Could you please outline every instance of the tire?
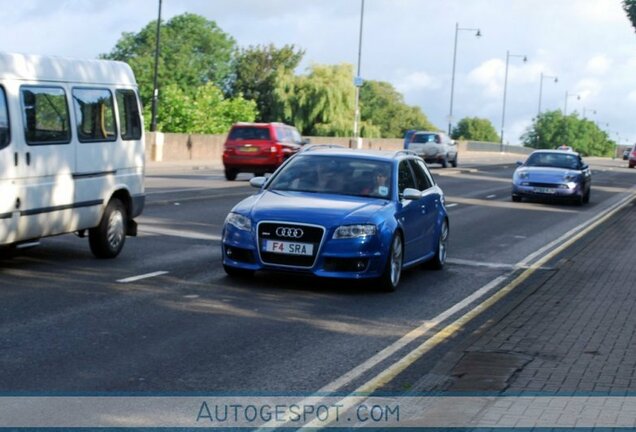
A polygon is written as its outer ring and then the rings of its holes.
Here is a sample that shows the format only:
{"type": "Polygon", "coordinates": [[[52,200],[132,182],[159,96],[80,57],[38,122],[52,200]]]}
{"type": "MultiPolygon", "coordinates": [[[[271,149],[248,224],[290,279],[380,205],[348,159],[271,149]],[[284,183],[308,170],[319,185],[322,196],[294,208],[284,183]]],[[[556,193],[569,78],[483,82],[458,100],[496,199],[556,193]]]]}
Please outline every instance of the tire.
{"type": "Polygon", "coordinates": [[[512,197],[511,197],[513,202],[521,202],[522,200],[522,198],[520,196],[516,195],[512,195],[512,197]]]}
{"type": "Polygon", "coordinates": [[[89,229],[89,245],[92,252],[97,258],[106,259],[114,258],[119,254],[123,247],[126,239],[127,223],[128,218],[126,210],[122,202],[118,198],[113,198],[108,204],[97,227],[89,229]]]}
{"type": "Polygon", "coordinates": [[[224,264],[223,265],[224,270],[228,276],[232,277],[241,278],[245,278],[253,276],[254,272],[250,270],[247,270],[229,266],[228,266],[224,264]]]}
{"type": "Polygon", "coordinates": [[[391,244],[384,272],[380,279],[380,286],[383,291],[392,292],[396,290],[400,280],[402,271],[403,255],[403,244],[402,239],[399,233],[395,233],[391,241],[391,244]]]}
{"type": "Polygon", "coordinates": [[[584,195],[583,199],[583,203],[585,204],[589,203],[591,194],[591,189],[590,187],[584,195]]]}
{"type": "Polygon", "coordinates": [[[458,165],[458,153],[456,153],[456,155],[451,164],[452,166],[452,167],[456,168],[458,165]]]}
{"type": "Polygon", "coordinates": [[[448,158],[446,155],[440,162],[442,168],[447,168],[448,166],[448,158]]]}
{"type": "Polygon", "coordinates": [[[226,180],[231,181],[232,181],[236,180],[238,173],[239,172],[235,169],[232,169],[226,168],[224,172],[226,180]]]}
{"type": "Polygon", "coordinates": [[[444,220],[440,229],[440,234],[438,238],[438,242],[436,250],[435,255],[429,262],[431,268],[437,270],[441,270],[444,266],[446,261],[447,253],[447,248],[449,232],[449,228],[447,220],[444,220]]]}

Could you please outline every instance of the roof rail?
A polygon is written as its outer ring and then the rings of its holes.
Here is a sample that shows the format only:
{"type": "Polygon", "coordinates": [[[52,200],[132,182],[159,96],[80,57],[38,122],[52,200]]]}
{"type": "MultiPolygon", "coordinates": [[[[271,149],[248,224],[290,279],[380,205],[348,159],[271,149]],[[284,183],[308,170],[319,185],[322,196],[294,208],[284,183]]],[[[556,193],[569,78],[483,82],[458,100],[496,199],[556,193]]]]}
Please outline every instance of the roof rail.
{"type": "Polygon", "coordinates": [[[415,152],[411,150],[398,150],[394,153],[393,158],[395,158],[402,154],[406,155],[410,155],[417,156],[419,155],[415,152]]]}
{"type": "Polygon", "coordinates": [[[309,144],[304,146],[300,149],[300,152],[303,152],[316,150],[322,148],[347,148],[343,146],[338,144],[309,144]]]}

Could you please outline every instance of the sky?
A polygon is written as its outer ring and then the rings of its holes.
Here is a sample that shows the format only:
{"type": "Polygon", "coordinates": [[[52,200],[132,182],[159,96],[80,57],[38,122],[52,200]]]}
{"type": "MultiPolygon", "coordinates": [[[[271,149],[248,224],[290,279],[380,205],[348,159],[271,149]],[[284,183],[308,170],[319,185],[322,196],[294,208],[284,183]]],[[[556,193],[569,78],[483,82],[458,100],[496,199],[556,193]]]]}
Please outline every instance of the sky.
{"type": "MultiPolygon", "coordinates": [[[[461,29],[480,28],[482,38],[469,30],[458,31],[453,117],[455,122],[464,117],[489,118],[499,133],[502,129],[506,52],[510,52],[504,130],[505,141],[515,145],[538,112],[540,87],[542,81],[541,109],[546,110],[564,109],[567,101],[567,113],[576,111],[594,121],[616,141],[623,145],[636,142],[636,34],[622,9],[620,0],[365,0],[364,7],[360,74],[363,79],[390,82],[401,92],[409,105],[419,106],[432,122],[442,130],[448,129],[455,30],[457,22],[461,29]],[[559,77],[557,82],[550,78],[539,79],[542,75],[559,77]]],[[[304,73],[311,64],[357,64],[362,0],[163,0],[162,20],[187,12],[199,14],[214,22],[236,40],[239,47],[272,43],[277,46],[292,44],[306,51],[299,73],[304,73]]],[[[113,49],[123,32],[137,32],[157,16],[159,0],[0,0],[0,8],[4,17],[0,32],[0,51],[63,56],[78,58],[94,58],[113,49]]]]}

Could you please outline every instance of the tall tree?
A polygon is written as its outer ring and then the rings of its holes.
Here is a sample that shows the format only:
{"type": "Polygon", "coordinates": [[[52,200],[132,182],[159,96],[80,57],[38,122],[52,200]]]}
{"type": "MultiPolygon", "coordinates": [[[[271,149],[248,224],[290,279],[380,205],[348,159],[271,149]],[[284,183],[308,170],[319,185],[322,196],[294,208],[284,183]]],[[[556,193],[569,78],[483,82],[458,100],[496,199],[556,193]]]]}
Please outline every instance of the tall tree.
{"type": "Polygon", "coordinates": [[[482,118],[475,117],[471,118],[462,118],[453,129],[452,134],[452,139],[462,139],[478,141],[495,142],[499,142],[500,139],[495,129],[490,120],[482,118]]]}
{"type": "Polygon", "coordinates": [[[429,130],[438,130],[428,119],[419,107],[408,106],[404,101],[403,95],[396,90],[390,83],[386,82],[369,80],[365,82],[361,88],[360,93],[361,117],[363,121],[373,124],[380,129],[381,136],[389,138],[402,137],[405,131],[410,129],[429,130]]]}
{"type": "Polygon", "coordinates": [[[606,132],[602,130],[592,121],[579,118],[577,112],[564,116],[561,110],[543,112],[537,117],[521,138],[526,146],[539,149],[552,149],[562,145],[567,145],[586,156],[608,156],[613,154],[616,143],[610,140],[606,132]]]}
{"type": "MultiPolygon", "coordinates": [[[[161,25],[159,73],[160,89],[173,84],[183,91],[191,94],[200,86],[211,82],[222,88],[226,87],[232,69],[231,60],[236,48],[235,40],[219,28],[216,23],[196,14],[186,13],[174,17],[161,25]]],[[[148,24],[138,33],[123,33],[112,52],[99,56],[102,58],[127,62],[134,71],[139,85],[141,99],[145,105],[149,105],[152,97],[154,56],[156,43],[156,20],[148,24]]]]}
{"type": "Polygon", "coordinates": [[[235,96],[242,94],[244,98],[255,101],[259,113],[257,120],[265,122],[278,121],[276,104],[280,102],[276,95],[276,89],[279,79],[283,76],[293,75],[294,71],[298,66],[304,55],[304,51],[296,48],[292,45],[286,45],[279,49],[272,44],[265,46],[251,46],[246,49],[241,49],[234,60],[233,69],[234,69],[231,88],[231,94],[235,96]]]}
{"type": "Polygon", "coordinates": [[[636,29],[636,0],[623,0],[623,7],[627,15],[635,29],[636,29]]]}
{"type": "MultiPolygon", "coordinates": [[[[353,128],[355,93],[353,84],[353,66],[349,64],[339,65],[312,65],[307,75],[294,76],[289,73],[280,77],[275,94],[279,101],[276,117],[294,125],[305,135],[340,136],[351,136],[353,128]]],[[[362,136],[371,137],[379,137],[379,129],[374,125],[368,122],[361,122],[361,128],[362,136]]]]}
{"type": "MultiPolygon", "coordinates": [[[[198,87],[193,94],[189,94],[180,89],[176,84],[169,84],[160,95],[160,103],[163,108],[159,112],[158,123],[159,129],[165,132],[211,134],[222,134],[227,132],[233,123],[240,121],[254,121],[256,114],[256,105],[254,101],[248,101],[240,97],[229,99],[225,98],[220,89],[211,83],[209,83],[198,87]]],[[[149,115],[149,107],[145,106],[145,116],[149,115]]]]}

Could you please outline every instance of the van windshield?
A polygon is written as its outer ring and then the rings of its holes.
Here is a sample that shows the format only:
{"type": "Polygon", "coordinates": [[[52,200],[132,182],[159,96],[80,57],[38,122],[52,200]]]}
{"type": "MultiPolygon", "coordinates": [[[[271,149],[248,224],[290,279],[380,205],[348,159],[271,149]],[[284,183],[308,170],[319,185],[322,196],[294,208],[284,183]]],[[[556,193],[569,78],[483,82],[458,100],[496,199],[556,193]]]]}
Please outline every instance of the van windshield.
{"type": "Polygon", "coordinates": [[[270,140],[270,132],[268,128],[260,127],[240,126],[232,129],[228,138],[230,140],[270,140]]]}

